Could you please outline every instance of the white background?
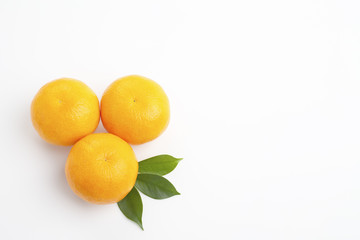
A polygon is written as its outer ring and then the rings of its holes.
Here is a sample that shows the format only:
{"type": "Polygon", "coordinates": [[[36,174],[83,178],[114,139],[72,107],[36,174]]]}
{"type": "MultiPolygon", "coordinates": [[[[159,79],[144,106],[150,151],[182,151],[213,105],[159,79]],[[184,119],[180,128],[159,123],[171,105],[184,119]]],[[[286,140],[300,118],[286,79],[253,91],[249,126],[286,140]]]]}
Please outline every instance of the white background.
{"type": "MultiPolygon", "coordinates": [[[[213,1],[177,0],[94,1],[66,0],[59,1],[37,0],[0,0],[0,79],[1,83],[0,192],[0,239],[275,239],[340,239],[360,239],[360,1],[311,0],[293,1],[283,0],[213,1]],[[68,187],[64,174],[64,166],[70,147],[52,146],[41,139],[33,128],[30,119],[30,103],[39,88],[48,81],[62,77],[72,77],[83,81],[95,91],[100,99],[106,87],[117,78],[129,74],[141,74],[158,82],[166,90],[171,102],[171,123],[163,135],[150,143],[133,147],[139,160],[165,152],[184,159],[168,177],[182,195],[160,201],[144,197],[144,232],[123,216],[116,205],[93,205],[79,199],[68,187]]],[[[105,131],[100,126],[97,132],[105,131]]]]}

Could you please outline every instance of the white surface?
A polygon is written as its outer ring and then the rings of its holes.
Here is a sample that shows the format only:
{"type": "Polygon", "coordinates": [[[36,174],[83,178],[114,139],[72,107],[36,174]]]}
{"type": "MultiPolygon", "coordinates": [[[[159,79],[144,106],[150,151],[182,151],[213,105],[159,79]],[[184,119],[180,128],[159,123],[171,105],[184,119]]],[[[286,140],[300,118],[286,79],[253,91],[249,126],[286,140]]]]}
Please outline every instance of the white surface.
{"type": "Polygon", "coordinates": [[[340,239],[360,239],[360,6],[360,1],[322,1],[318,0],[292,1],[194,1],[190,0],[168,1],[92,1],[66,0],[60,1],[34,0],[30,1],[0,0],[0,15],[1,146],[0,183],[0,239],[266,239],[340,239]],[[115,205],[97,206],[82,201],[71,192],[64,177],[64,165],[70,148],[49,145],[38,137],[30,122],[29,109],[32,98],[40,87],[48,81],[64,76],[76,78],[88,84],[100,97],[105,88],[116,78],[133,73],[140,74],[155,80],[163,86],[171,101],[172,113],[169,129],[155,141],[134,148],[139,160],[163,153],[185,158],[169,178],[183,195],[160,201],[144,198],[144,232],[125,218],[115,205]]]}

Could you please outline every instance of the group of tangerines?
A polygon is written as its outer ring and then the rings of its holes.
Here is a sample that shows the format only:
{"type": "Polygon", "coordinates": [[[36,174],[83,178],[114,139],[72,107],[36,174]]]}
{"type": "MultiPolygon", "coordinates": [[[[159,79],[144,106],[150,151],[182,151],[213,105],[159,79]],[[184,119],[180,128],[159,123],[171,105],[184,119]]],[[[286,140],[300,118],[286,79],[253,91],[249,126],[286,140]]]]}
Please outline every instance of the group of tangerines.
{"type": "Polygon", "coordinates": [[[100,103],[95,93],[85,84],[79,80],[64,78],[52,81],[44,85],[35,96],[31,105],[31,118],[34,127],[42,138],[48,142],[57,145],[74,145],[71,150],[67,159],[65,170],[67,181],[72,190],[80,197],[89,202],[98,204],[119,203],[133,188],[137,178],[139,166],[138,162],[130,144],[141,144],[157,138],[168,126],[170,115],[170,109],[168,97],[160,86],[152,80],[138,75],[131,75],[116,80],[105,90],[100,103]],[[93,133],[99,124],[100,118],[107,133],[93,133]]]}

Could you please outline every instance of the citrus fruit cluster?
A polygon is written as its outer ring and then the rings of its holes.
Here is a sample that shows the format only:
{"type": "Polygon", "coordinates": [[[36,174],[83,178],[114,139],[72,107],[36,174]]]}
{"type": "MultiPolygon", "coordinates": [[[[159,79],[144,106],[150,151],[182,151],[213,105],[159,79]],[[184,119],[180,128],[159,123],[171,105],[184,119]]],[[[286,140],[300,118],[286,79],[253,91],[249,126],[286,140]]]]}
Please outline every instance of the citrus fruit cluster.
{"type": "Polygon", "coordinates": [[[72,190],[81,198],[91,203],[100,204],[118,203],[120,209],[128,218],[138,223],[141,227],[142,204],[137,189],[147,195],[156,199],[162,199],[179,194],[170,182],[166,181],[162,176],[172,171],[176,166],[179,160],[168,155],[162,155],[138,162],[130,144],[141,144],[157,138],[168,126],[170,115],[170,108],[168,98],[160,85],[150,79],[136,75],[131,75],[116,80],[106,89],[102,97],[100,106],[96,94],[85,84],[81,81],[69,78],[58,79],[45,84],[34,97],[31,106],[31,117],[34,127],[42,138],[48,142],[57,145],[74,145],[71,150],[67,159],[65,170],[67,181],[72,190]],[[93,133],[101,120],[108,133],[93,133]]]}

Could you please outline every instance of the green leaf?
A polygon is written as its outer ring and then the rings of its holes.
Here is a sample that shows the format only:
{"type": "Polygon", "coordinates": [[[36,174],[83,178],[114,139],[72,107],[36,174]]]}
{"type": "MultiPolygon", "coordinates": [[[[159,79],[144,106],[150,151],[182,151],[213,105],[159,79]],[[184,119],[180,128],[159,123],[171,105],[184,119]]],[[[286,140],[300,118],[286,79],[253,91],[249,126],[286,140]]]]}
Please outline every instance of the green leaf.
{"type": "Polygon", "coordinates": [[[175,195],[180,195],[180,194],[175,188],[168,180],[161,176],[152,174],[138,174],[138,176],[135,185],[136,188],[143,193],[148,196],[155,199],[165,199],[171,197],[175,195]]]}
{"type": "Polygon", "coordinates": [[[139,162],[139,173],[145,173],[154,174],[162,176],[167,174],[174,170],[177,165],[182,158],[175,158],[169,155],[159,155],[144,160],[139,162]]]}
{"type": "Polygon", "coordinates": [[[143,231],[142,220],[143,206],[140,194],[139,193],[135,187],[133,187],[126,197],[117,203],[119,208],[126,217],[131,220],[138,224],[143,231]]]}

